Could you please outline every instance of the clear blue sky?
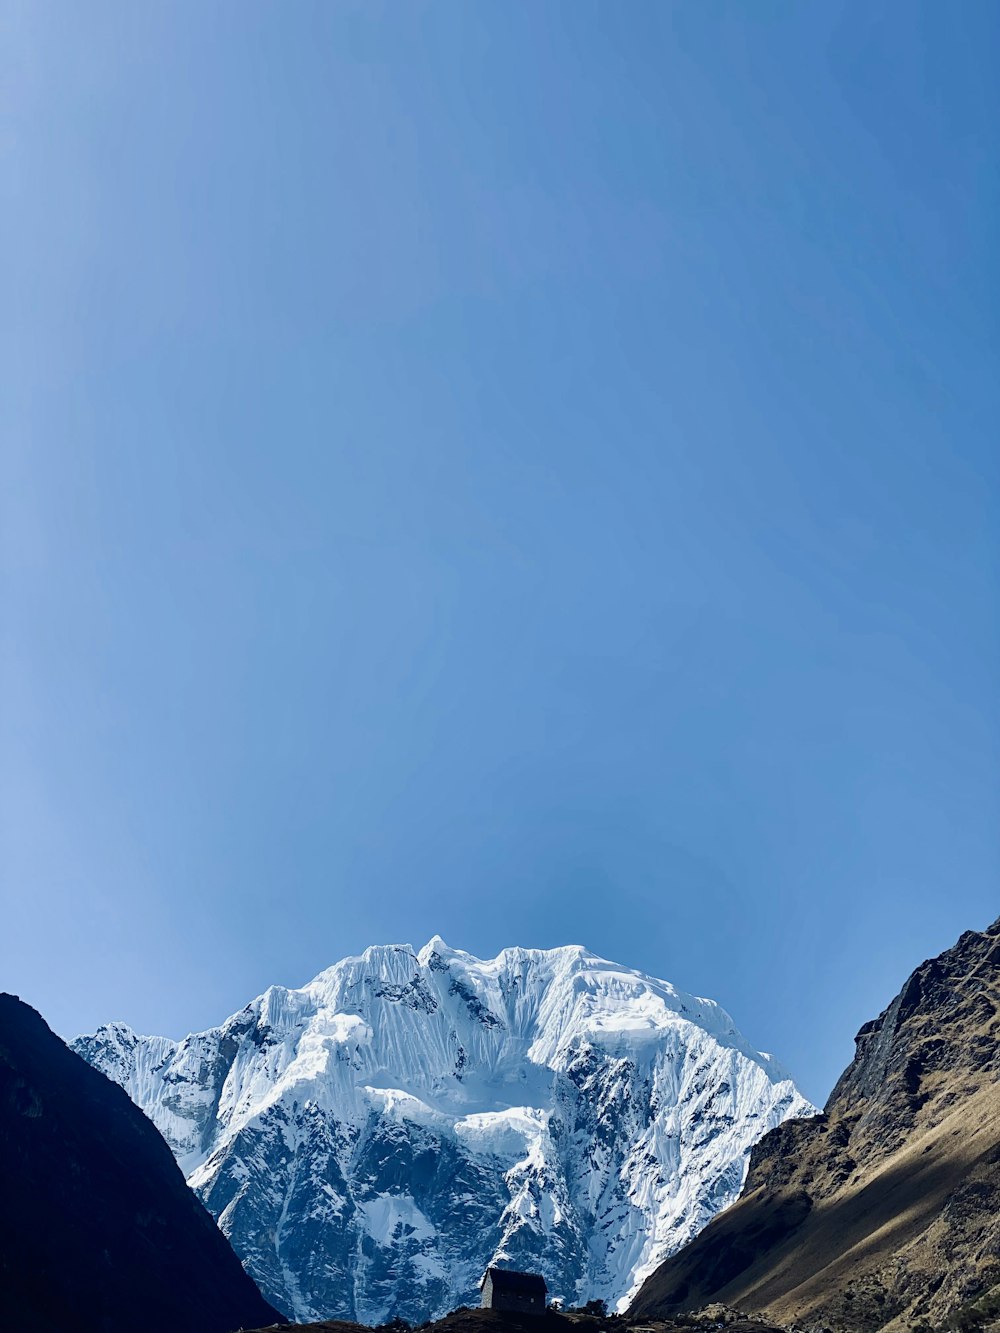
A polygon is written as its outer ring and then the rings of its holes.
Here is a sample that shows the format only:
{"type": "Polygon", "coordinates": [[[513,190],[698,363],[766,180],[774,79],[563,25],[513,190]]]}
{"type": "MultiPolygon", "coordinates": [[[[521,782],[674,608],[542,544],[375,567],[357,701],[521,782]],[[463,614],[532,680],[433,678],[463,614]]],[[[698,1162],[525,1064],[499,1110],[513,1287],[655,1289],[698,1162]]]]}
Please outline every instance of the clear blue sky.
{"type": "Polygon", "coordinates": [[[722,1001],[752,1041],[787,1060],[807,1094],[821,1100],[853,1050],[852,1037],[922,958],[1000,913],[997,363],[997,5],[993,3],[469,3],[8,3],[3,8],[2,888],[0,983],[29,999],[67,1036],[113,1017],[174,1036],[218,1021],[273,982],[295,984],[368,943],[443,937],[474,952],[573,941],[722,1001]]]}

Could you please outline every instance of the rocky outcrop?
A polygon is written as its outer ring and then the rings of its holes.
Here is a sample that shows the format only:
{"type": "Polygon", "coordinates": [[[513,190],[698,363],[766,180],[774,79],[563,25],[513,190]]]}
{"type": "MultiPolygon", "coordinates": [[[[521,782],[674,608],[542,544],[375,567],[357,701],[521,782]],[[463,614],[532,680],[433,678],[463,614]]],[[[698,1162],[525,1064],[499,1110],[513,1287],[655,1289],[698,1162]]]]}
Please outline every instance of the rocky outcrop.
{"type": "Polygon", "coordinates": [[[636,1316],[669,1314],[719,1300],[785,1324],[851,1333],[936,1327],[955,1311],[988,1294],[1000,1277],[1000,924],[981,932],[966,932],[954,947],[916,969],[888,1009],[858,1032],[856,1056],[836,1086],[821,1117],[779,1126],[755,1146],[741,1199],[647,1280],[632,1307],[636,1316]]]}

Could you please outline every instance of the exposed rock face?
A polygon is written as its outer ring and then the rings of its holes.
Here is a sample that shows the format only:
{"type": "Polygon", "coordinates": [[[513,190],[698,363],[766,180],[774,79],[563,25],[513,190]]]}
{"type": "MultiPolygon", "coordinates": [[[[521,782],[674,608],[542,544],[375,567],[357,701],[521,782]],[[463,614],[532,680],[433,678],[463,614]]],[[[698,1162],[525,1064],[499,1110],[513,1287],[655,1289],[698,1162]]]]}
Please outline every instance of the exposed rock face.
{"type": "Polygon", "coordinates": [[[0,1007],[0,1326],[21,1333],[169,1333],[217,1333],[272,1322],[280,1316],[260,1295],[209,1214],[190,1190],[161,1135],[120,1089],[67,1048],[34,1010],[13,996],[1,994],[0,1007]]]}
{"type": "Polygon", "coordinates": [[[478,1281],[486,1265],[496,1262],[544,1274],[551,1292],[575,1304],[593,1298],[622,1302],[662,1258],[696,1234],[740,1189],[751,1144],[786,1117],[812,1112],[781,1068],[747,1044],[723,1009],[574,947],[545,951],[512,948],[485,962],[434,939],[417,954],[408,946],[376,947],[334,966],[299,991],[274,987],[220,1027],[178,1042],[142,1037],[117,1024],[75,1043],[76,1050],[121,1084],[162,1130],[194,1186],[264,1291],[300,1319],[340,1317],[374,1325],[396,1315],[416,1322],[478,1300],[478,1281]]]}
{"type": "Polygon", "coordinates": [[[1000,1285],[1000,927],[999,921],[982,933],[966,932],[952,949],[918,967],[887,1010],[859,1031],[855,1059],[838,1082],[821,1117],[780,1126],[755,1146],[742,1198],[644,1283],[632,1311],[644,1317],[695,1308],[715,1299],[796,1326],[852,1331],[900,1330],[939,1325],[949,1314],[1000,1285]]]}

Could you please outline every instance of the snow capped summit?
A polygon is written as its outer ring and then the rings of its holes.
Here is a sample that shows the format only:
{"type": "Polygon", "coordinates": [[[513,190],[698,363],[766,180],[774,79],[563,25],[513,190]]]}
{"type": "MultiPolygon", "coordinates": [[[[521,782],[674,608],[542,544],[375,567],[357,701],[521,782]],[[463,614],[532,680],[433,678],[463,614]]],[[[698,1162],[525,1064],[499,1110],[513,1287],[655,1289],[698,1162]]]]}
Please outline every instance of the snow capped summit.
{"type": "Polygon", "coordinates": [[[329,968],[301,989],[271,988],[219,1027],[178,1041],[138,1035],[117,1022],[73,1043],[78,1052],[125,1088],[165,1135],[190,1182],[215,1216],[266,1296],[301,1320],[342,1316],[374,1325],[396,1314],[417,1321],[474,1300],[484,1267],[501,1259],[545,1273],[551,1291],[574,1303],[596,1297],[621,1306],[655,1267],[695,1234],[740,1192],[750,1146],[767,1130],[789,1117],[814,1113],[779,1064],[751,1047],[722,1007],[572,945],[549,950],[511,948],[483,961],[434,937],[417,952],[409,945],[374,946],[329,968]]]}

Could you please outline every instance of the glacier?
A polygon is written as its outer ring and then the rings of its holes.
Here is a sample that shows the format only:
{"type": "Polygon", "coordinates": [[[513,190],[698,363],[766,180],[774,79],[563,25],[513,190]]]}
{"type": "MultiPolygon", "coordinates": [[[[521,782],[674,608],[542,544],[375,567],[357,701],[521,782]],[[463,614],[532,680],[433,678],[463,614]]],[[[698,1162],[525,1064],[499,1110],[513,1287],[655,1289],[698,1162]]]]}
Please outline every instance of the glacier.
{"type": "Polygon", "coordinates": [[[598,1298],[621,1310],[649,1274],[740,1194],[751,1146],[780,1121],[816,1113],[773,1057],[753,1049],[720,1006],[574,946],[545,950],[509,947],[489,961],[449,947],[437,935],[417,953],[410,945],[378,946],[338,963],[298,990],[273,986],[219,1027],[178,1040],[137,1034],[120,1022],[73,1041],[76,1052],[122,1086],[159,1128],[186,1175],[268,1300],[300,1321],[339,1318],[375,1325],[397,1316],[416,1323],[478,1300],[478,1282],[487,1264],[501,1263],[544,1273],[551,1294],[571,1305],[598,1298]]]}

